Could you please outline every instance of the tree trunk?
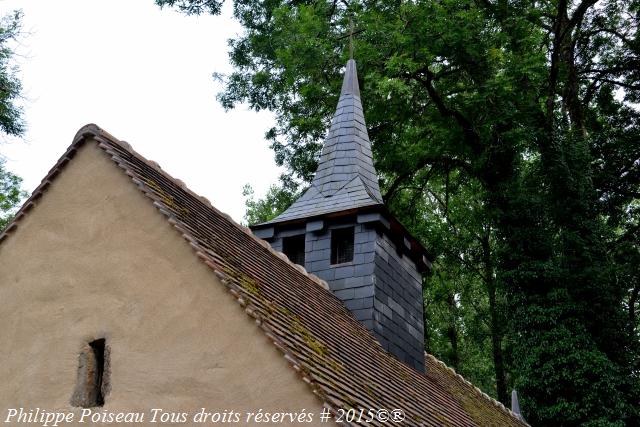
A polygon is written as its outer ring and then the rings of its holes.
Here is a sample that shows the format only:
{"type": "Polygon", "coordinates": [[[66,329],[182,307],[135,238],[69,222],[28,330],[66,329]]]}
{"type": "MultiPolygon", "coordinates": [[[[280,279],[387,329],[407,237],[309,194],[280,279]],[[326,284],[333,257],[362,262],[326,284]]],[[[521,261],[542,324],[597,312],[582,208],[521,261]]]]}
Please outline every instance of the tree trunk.
{"type": "Polygon", "coordinates": [[[503,352],[502,346],[503,330],[496,299],[497,288],[495,278],[488,232],[482,239],[483,259],[483,267],[485,274],[485,279],[489,300],[490,321],[491,329],[492,353],[493,358],[498,400],[507,406],[508,402],[508,396],[506,382],[503,352]]]}
{"type": "Polygon", "coordinates": [[[459,368],[458,338],[458,333],[456,324],[457,316],[457,309],[455,301],[455,295],[452,291],[448,296],[448,303],[450,311],[449,320],[447,331],[447,335],[451,344],[450,362],[453,368],[457,371],[459,368]]]}
{"type": "Polygon", "coordinates": [[[629,300],[629,312],[630,338],[633,343],[636,339],[637,328],[636,321],[636,315],[635,306],[637,302],[640,292],[640,280],[637,280],[635,286],[632,291],[629,300]]]}

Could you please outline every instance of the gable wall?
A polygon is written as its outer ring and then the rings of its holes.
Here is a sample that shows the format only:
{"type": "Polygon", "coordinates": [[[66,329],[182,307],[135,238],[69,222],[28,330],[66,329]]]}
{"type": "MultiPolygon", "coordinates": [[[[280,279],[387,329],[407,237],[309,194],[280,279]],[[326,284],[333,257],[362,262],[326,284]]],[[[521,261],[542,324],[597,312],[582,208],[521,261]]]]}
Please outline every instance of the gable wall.
{"type": "Polygon", "coordinates": [[[44,408],[48,410],[75,411],[69,404],[75,385],[79,353],[88,342],[104,336],[110,349],[111,389],[101,410],[147,412],[153,407],[193,413],[203,407],[212,410],[311,411],[319,415],[321,403],[298,377],[279,352],[227,291],[211,270],[198,259],[189,246],[125,175],[92,141],[83,146],[11,235],[0,244],[0,401],[0,418],[4,417],[8,408],[44,408]]]}

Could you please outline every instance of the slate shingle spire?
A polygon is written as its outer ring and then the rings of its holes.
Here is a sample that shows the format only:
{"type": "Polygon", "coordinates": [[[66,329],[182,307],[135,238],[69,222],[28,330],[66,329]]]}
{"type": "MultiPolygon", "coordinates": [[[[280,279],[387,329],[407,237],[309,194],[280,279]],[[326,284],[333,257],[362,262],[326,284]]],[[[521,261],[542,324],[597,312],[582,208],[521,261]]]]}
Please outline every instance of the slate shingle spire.
{"type": "Polygon", "coordinates": [[[361,103],[355,61],[351,58],[347,64],[338,105],[326,137],[316,173],[309,189],[283,213],[271,221],[250,226],[255,235],[269,242],[272,248],[282,252],[290,259],[327,282],[329,288],[367,329],[376,336],[381,346],[410,367],[424,373],[424,329],[422,293],[422,273],[430,269],[431,262],[428,252],[395,218],[384,205],[381,195],[361,103]]]}
{"type": "Polygon", "coordinates": [[[270,222],[275,223],[379,204],[383,203],[376,172],[373,163],[371,147],[364,118],[359,88],[355,61],[351,58],[347,63],[341,92],[337,108],[324,144],[316,173],[310,188],[283,213],[270,222]]]}

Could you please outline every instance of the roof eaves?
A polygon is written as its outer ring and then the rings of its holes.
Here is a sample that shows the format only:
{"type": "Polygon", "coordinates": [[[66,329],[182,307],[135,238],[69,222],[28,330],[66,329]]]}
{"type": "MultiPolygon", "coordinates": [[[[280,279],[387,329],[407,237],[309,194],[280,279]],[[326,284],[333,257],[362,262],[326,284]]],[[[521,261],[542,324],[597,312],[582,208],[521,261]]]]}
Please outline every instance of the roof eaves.
{"type": "Polygon", "coordinates": [[[407,239],[410,243],[410,252],[415,262],[421,265],[424,264],[424,270],[430,270],[434,259],[430,252],[425,248],[423,244],[410,233],[406,228],[389,210],[385,205],[380,203],[315,215],[278,220],[277,218],[263,223],[255,224],[250,226],[250,230],[257,230],[275,227],[285,227],[302,224],[324,218],[335,218],[353,215],[363,213],[378,212],[391,221],[391,226],[397,234],[407,239]],[[423,256],[426,260],[426,262],[420,258],[423,256]]]}
{"type": "Polygon", "coordinates": [[[364,212],[370,212],[379,210],[384,205],[378,204],[368,205],[340,210],[308,216],[298,216],[281,220],[274,219],[269,221],[249,226],[252,230],[277,226],[279,227],[284,226],[288,226],[298,224],[302,224],[324,218],[337,218],[356,214],[364,212]]]}
{"type": "Polygon", "coordinates": [[[411,243],[412,249],[413,250],[425,256],[429,262],[433,262],[434,258],[432,254],[427,250],[421,242],[410,233],[407,229],[390,211],[385,205],[382,205],[384,210],[385,215],[392,221],[394,225],[401,234],[408,237],[411,243]]]}

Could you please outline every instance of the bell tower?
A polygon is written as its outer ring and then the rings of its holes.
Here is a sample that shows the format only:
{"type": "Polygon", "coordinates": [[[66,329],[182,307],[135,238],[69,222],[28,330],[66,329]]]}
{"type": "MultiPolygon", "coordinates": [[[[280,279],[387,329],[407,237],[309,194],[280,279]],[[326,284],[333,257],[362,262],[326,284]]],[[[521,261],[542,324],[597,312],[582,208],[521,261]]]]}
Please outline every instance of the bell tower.
{"type": "Polygon", "coordinates": [[[307,271],[327,281],[331,290],[345,305],[376,337],[383,348],[414,369],[424,372],[424,339],[422,275],[431,268],[429,253],[391,214],[384,205],[380,191],[362,106],[355,61],[351,59],[347,62],[340,98],[327,135],[314,179],[307,191],[284,212],[273,220],[251,227],[255,235],[269,242],[274,249],[284,252],[290,260],[305,267],[307,271]]]}

